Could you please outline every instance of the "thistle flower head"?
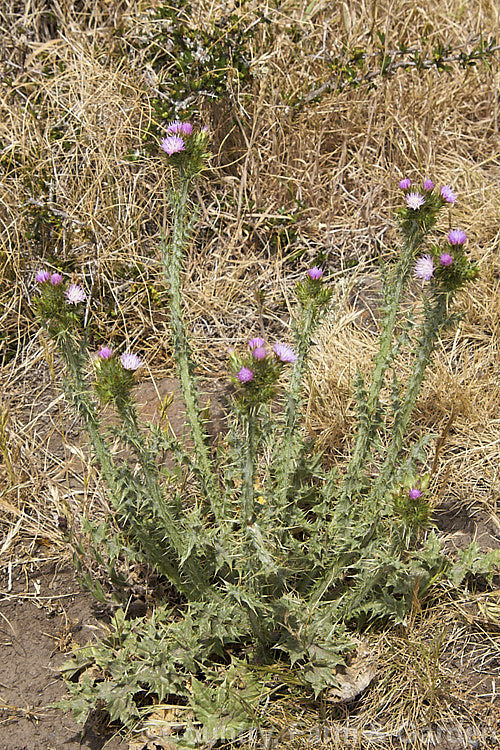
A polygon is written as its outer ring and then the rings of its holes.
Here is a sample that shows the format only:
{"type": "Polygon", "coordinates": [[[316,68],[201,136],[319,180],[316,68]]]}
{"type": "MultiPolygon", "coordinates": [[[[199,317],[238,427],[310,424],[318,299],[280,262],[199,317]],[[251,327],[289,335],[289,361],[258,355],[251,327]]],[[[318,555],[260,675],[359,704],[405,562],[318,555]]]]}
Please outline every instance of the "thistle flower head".
{"type": "Polygon", "coordinates": [[[399,187],[403,190],[408,190],[411,186],[411,180],[408,178],[403,178],[399,183],[399,187]]]}
{"type": "Polygon", "coordinates": [[[443,266],[449,266],[453,264],[453,258],[450,254],[446,253],[444,253],[440,255],[440,264],[443,266]]]}
{"type": "Polygon", "coordinates": [[[314,281],[318,280],[322,277],[323,273],[322,269],[316,266],[308,270],[308,274],[310,278],[314,281]]]}
{"type": "Polygon", "coordinates": [[[193,127],[190,122],[181,122],[180,120],[176,120],[171,122],[167,128],[167,135],[178,135],[188,137],[192,135],[193,127]]]}
{"type": "Polygon", "coordinates": [[[111,358],[113,354],[112,350],[108,347],[107,346],[103,346],[96,354],[97,357],[103,360],[107,360],[111,358]]]}
{"type": "Polygon", "coordinates": [[[408,208],[414,210],[419,210],[425,204],[425,200],[424,196],[417,192],[412,191],[405,196],[405,200],[408,208]]]}
{"type": "Polygon", "coordinates": [[[249,368],[245,367],[241,367],[241,368],[237,374],[237,377],[240,382],[244,383],[249,382],[253,380],[253,371],[249,368]]]}
{"type": "Polygon", "coordinates": [[[414,277],[425,281],[429,281],[433,277],[434,273],[434,264],[432,259],[430,255],[426,254],[418,259],[415,265],[414,273],[414,277]]]}
{"type": "Polygon", "coordinates": [[[422,496],[422,492],[417,488],[411,488],[409,491],[409,495],[410,499],[415,500],[421,497],[422,496]]]}
{"type": "Polygon", "coordinates": [[[448,235],[448,240],[451,245],[462,245],[466,242],[467,238],[466,233],[459,229],[450,231],[448,235]]]}
{"type": "Polygon", "coordinates": [[[458,196],[454,193],[449,185],[446,185],[441,188],[440,193],[443,200],[448,203],[454,204],[458,196]]]}
{"type": "Polygon", "coordinates": [[[65,292],[65,295],[67,303],[75,305],[84,302],[86,299],[86,295],[82,287],[75,284],[71,284],[65,292]]]}
{"type": "Polygon", "coordinates": [[[50,273],[45,270],[41,270],[37,272],[36,279],[37,283],[43,284],[50,280],[50,273]]]}
{"type": "Polygon", "coordinates": [[[134,371],[138,369],[142,365],[142,361],[136,354],[126,351],[120,356],[120,360],[122,365],[125,370],[129,370],[134,371]]]}
{"type": "Polygon", "coordinates": [[[173,155],[173,154],[181,152],[185,150],[185,143],[182,137],[173,134],[168,136],[161,140],[160,147],[169,155],[173,155]]]}
{"type": "Polygon", "coordinates": [[[54,286],[60,285],[63,281],[63,276],[59,273],[53,273],[50,278],[51,284],[54,286]]]}
{"type": "Polygon", "coordinates": [[[430,179],[426,179],[423,184],[423,190],[426,192],[431,192],[434,188],[435,187],[434,182],[430,179]]]}
{"type": "Polygon", "coordinates": [[[259,337],[253,337],[248,343],[248,345],[251,351],[265,346],[265,340],[259,337]]]}
{"type": "Polygon", "coordinates": [[[274,345],[273,350],[276,355],[281,362],[288,363],[293,363],[297,360],[297,356],[294,351],[290,346],[278,342],[274,345]]]}
{"type": "Polygon", "coordinates": [[[260,346],[254,349],[253,348],[252,354],[254,358],[258,360],[262,360],[266,358],[267,354],[267,350],[264,346],[260,346]]]}

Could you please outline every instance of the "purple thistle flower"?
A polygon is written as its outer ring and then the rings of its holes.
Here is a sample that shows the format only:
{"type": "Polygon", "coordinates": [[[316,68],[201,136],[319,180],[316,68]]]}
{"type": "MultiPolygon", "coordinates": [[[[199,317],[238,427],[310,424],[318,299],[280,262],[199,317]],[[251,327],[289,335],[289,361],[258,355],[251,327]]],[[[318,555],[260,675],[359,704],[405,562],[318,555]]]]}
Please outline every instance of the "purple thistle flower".
{"type": "Polygon", "coordinates": [[[410,499],[415,500],[421,497],[422,496],[422,492],[417,488],[413,488],[409,490],[409,495],[410,499]]]}
{"type": "Polygon", "coordinates": [[[176,120],[169,124],[167,131],[167,135],[180,135],[185,137],[189,137],[192,134],[193,128],[190,122],[183,122],[176,120]]]}
{"type": "Polygon", "coordinates": [[[170,122],[168,126],[166,131],[168,135],[175,134],[179,135],[182,122],[179,120],[175,120],[171,122],[170,122]]]}
{"type": "Polygon", "coordinates": [[[448,235],[448,240],[451,245],[462,245],[466,242],[467,238],[466,233],[459,229],[450,231],[448,235]]]}
{"type": "Polygon", "coordinates": [[[185,137],[189,137],[191,134],[192,136],[193,128],[192,124],[188,122],[185,122],[181,124],[180,130],[180,134],[184,136],[185,137]]]}
{"type": "Polygon", "coordinates": [[[433,277],[434,273],[434,264],[432,259],[430,255],[426,254],[417,260],[414,271],[414,277],[425,281],[429,281],[433,277]]]}
{"type": "Polygon", "coordinates": [[[322,269],[316,266],[308,270],[308,274],[310,278],[314,281],[318,280],[322,277],[323,273],[322,269]]]}
{"type": "Polygon", "coordinates": [[[85,292],[81,286],[75,284],[71,284],[65,292],[65,296],[68,304],[76,304],[86,301],[86,296],[85,292]]]}
{"type": "Polygon", "coordinates": [[[179,136],[175,135],[169,135],[161,141],[160,146],[168,155],[173,155],[173,154],[181,152],[185,150],[185,144],[183,138],[179,136]]]}
{"type": "Polygon", "coordinates": [[[244,383],[252,381],[253,377],[253,371],[250,369],[246,367],[242,367],[238,373],[237,372],[237,377],[240,382],[244,383]]]}
{"type": "Polygon", "coordinates": [[[262,360],[266,358],[267,354],[266,348],[264,346],[260,346],[254,349],[253,348],[252,354],[254,358],[258,360],[262,360]]]}
{"type": "Polygon", "coordinates": [[[434,188],[435,187],[434,182],[430,179],[426,179],[423,184],[423,190],[426,192],[431,192],[434,188]]]}
{"type": "Polygon", "coordinates": [[[125,370],[135,371],[142,365],[142,361],[136,354],[126,351],[121,355],[120,360],[122,365],[125,370]]]}
{"type": "Polygon", "coordinates": [[[251,351],[258,348],[265,346],[265,340],[259,337],[253,337],[248,343],[248,345],[251,351]]]}
{"type": "Polygon", "coordinates": [[[297,356],[294,351],[291,347],[285,344],[280,343],[276,343],[273,348],[274,352],[280,361],[286,363],[293,363],[297,360],[297,356]]]}
{"type": "Polygon", "coordinates": [[[411,180],[408,178],[403,178],[399,183],[399,187],[403,190],[408,190],[411,186],[411,180]]]}
{"type": "Polygon", "coordinates": [[[454,193],[449,185],[446,185],[441,188],[440,192],[441,196],[445,202],[452,204],[456,201],[457,195],[454,193]]]}
{"type": "Polygon", "coordinates": [[[413,210],[419,210],[425,203],[425,198],[419,193],[413,191],[405,196],[406,203],[408,207],[413,210]]]}
{"type": "Polygon", "coordinates": [[[43,284],[50,280],[50,273],[45,270],[41,270],[37,272],[36,279],[37,283],[43,284]]]}
{"type": "Polygon", "coordinates": [[[107,360],[111,358],[113,354],[112,350],[108,347],[107,346],[103,346],[96,354],[96,356],[103,360],[107,360]]]}
{"type": "Polygon", "coordinates": [[[63,281],[63,276],[59,273],[53,273],[50,278],[51,283],[53,286],[57,286],[61,284],[63,281]]]}
{"type": "Polygon", "coordinates": [[[446,253],[442,253],[440,257],[440,264],[445,267],[448,266],[452,265],[453,261],[453,257],[450,254],[446,253]]]}

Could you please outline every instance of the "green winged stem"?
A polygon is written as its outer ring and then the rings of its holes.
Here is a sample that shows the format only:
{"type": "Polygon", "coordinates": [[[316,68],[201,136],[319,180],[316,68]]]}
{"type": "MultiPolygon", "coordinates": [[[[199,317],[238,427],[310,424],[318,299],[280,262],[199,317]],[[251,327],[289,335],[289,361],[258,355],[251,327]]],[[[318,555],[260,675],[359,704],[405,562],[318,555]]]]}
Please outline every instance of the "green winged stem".
{"type": "Polygon", "coordinates": [[[318,316],[318,310],[312,299],[307,301],[297,328],[296,343],[296,350],[297,358],[293,366],[287,395],[283,437],[279,445],[276,458],[276,505],[282,512],[281,521],[284,528],[286,525],[286,510],[289,500],[289,495],[297,462],[304,446],[299,433],[298,410],[304,375],[311,338],[318,316]]]}
{"type": "Polygon", "coordinates": [[[387,453],[379,474],[373,485],[371,495],[376,499],[379,495],[390,487],[391,479],[398,465],[398,458],[403,446],[405,436],[418,395],[425,376],[425,371],[430,361],[439,332],[446,323],[450,294],[437,290],[433,294],[432,302],[426,304],[425,318],[423,322],[410,378],[404,399],[396,413],[394,424],[392,428],[392,438],[388,448],[387,453]]]}
{"type": "Polygon", "coordinates": [[[171,324],[176,360],[181,388],[185,404],[203,492],[221,529],[225,526],[224,504],[221,491],[210,458],[206,431],[203,427],[193,374],[193,363],[182,312],[181,287],[180,277],[185,246],[189,239],[193,222],[186,218],[190,181],[188,177],[181,177],[178,188],[171,192],[171,205],[173,213],[173,223],[172,242],[168,245],[164,240],[162,246],[164,271],[169,283],[171,324]]]}
{"type": "Polygon", "coordinates": [[[380,408],[379,398],[381,389],[384,383],[385,374],[392,360],[394,330],[398,321],[402,296],[410,276],[413,267],[416,251],[422,242],[424,234],[422,228],[415,222],[407,234],[400,260],[395,271],[393,282],[388,293],[387,308],[381,327],[378,352],[375,358],[375,364],[366,398],[366,402],[363,406],[364,419],[359,422],[354,448],[344,478],[338,503],[349,502],[351,496],[361,485],[364,470],[370,451],[377,423],[376,414],[380,408]]]}
{"type": "MultiPolygon", "coordinates": [[[[114,457],[103,434],[102,425],[97,413],[95,404],[89,394],[87,383],[83,375],[83,366],[85,361],[83,344],[77,350],[72,333],[62,332],[55,338],[60,352],[67,366],[69,377],[67,392],[83,421],[101,471],[109,490],[112,503],[116,511],[122,515],[128,516],[126,497],[137,507],[139,500],[134,486],[125,486],[114,457]]],[[[178,564],[166,552],[162,557],[162,566],[172,584],[183,590],[183,583],[178,564]]],[[[143,471],[147,488],[151,495],[151,500],[156,501],[159,507],[164,508],[165,504],[159,493],[161,492],[159,485],[153,483],[150,471],[151,467],[143,471]]],[[[134,506],[133,518],[128,517],[128,523],[134,525],[134,532],[146,548],[149,535],[142,533],[141,521],[137,522],[136,517],[140,509],[134,506]]],[[[138,435],[137,423],[130,414],[121,413],[122,419],[126,415],[127,426],[131,429],[130,438],[136,447],[142,438],[138,435]]],[[[170,518],[167,524],[171,541],[180,553],[181,542],[174,519],[170,518]]],[[[162,522],[165,523],[165,513],[162,513],[162,522]]]]}

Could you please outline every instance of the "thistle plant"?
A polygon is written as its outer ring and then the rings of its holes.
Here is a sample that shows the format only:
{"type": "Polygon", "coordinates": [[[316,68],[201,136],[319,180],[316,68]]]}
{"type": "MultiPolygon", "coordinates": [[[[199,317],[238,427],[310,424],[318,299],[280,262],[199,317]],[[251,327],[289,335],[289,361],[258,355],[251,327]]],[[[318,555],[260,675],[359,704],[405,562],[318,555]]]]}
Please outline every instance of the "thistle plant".
{"type": "Polygon", "coordinates": [[[81,310],[88,297],[81,285],[68,284],[60,274],[38,273],[37,315],[65,364],[65,392],[81,418],[116,515],[117,533],[104,524],[82,523],[89,540],[84,544],[76,524],[72,536],[76,563],[85,584],[114,610],[110,635],[77,652],[63,668],[71,695],[65,703],[82,721],[98,704],[129,727],[137,722],[154,700],[174,702],[194,712],[194,719],[168,738],[182,747],[198,747],[201,733],[213,740],[234,736],[251,726],[257,705],[269,692],[273,674],[294,668],[296,679],[315,697],[338,682],[338,669],[354,646],[353,627],[403,623],[417,595],[423,595],[437,578],[445,576],[457,583],[470,571],[488,573],[498,561],[498,554],[481,557],[475,547],[454,563],[446,557],[435,534],[427,533],[432,505],[422,449],[429,435],[408,446],[408,433],[416,400],[441,331],[453,323],[453,297],[479,273],[465,251],[467,236],[461,229],[451,230],[443,244],[428,242],[442,210],[454,204],[457,196],[448,185],[437,190],[429,178],[417,189],[406,178],[399,183],[404,196],[398,219],[403,239],[396,264],[384,274],[384,309],[378,350],[369,382],[358,375],[356,389],[358,423],[351,456],[342,474],[330,469],[308,441],[301,424],[303,390],[313,333],[329,309],[332,294],[321,266],[309,267],[296,289],[296,312],[291,343],[255,336],[228,357],[234,396],[228,431],[214,455],[209,444],[199,404],[196,365],[184,319],[182,284],[183,259],[197,221],[189,190],[206,164],[208,132],[175,120],[159,146],[172,170],[171,231],[161,238],[162,266],[169,292],[172,344],[193,447],[192,452],[158,425],[140,425],[133,395],[134,378],[142,363],[136,352],[119,353],[106,344],[90,353],[81,310]],[[145,562],[182,596],[175,609],[166,596],[155,601],[152,616],[128,620],[123,591],[130,589],[123,558],[145,562]],[[401,323],[401,302],[408,284],[422,283],[423,307],[418,330],[411,318],[401,323]],[[167,470],[158,457],[165,449],[191,470],[192,484],[187,498],[178,472],[167,470]],[[94,580],[84,564],[90,551],[109,577],[108,586],[94,580]],[[407,383],[399,380],[394,363],[403,351],[413,363],[407,383]],[[106,428],[101,418],[103,406],[114,408],[118,424],[106,428]],[[381,398],[392,370],[391,406],[381,398]],[[127,449],[126,455],[113,449],[117,442],[127,449]]]}

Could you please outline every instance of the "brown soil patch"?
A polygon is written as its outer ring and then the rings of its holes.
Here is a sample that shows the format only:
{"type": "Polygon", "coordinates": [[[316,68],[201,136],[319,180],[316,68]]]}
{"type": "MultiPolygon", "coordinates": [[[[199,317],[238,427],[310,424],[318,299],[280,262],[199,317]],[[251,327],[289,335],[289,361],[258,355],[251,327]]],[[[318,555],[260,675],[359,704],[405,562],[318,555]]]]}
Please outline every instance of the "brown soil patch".
{"type": "Polygon", "coordinates": [[[114,733],[100,716],[93,717],[82,729],[69,714],[50,705],[66,696],[67,692],[59,670],[71,647],[88,643],[103,623],[95,617],[95,599],[78,585],[71,566],[49,563],[38,569],[34,566],[14,568],[10,584],[3,576],[2,583],[3,592],[0,602],[0,750],[77,750],[84,748],[99,750],[105,746],[110,750],[125,750],[127,743],[112,737],[114,733]],[[4,593],[11,586],[11,591],[4,593]]]}

